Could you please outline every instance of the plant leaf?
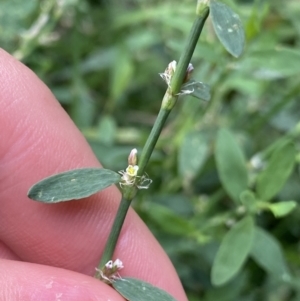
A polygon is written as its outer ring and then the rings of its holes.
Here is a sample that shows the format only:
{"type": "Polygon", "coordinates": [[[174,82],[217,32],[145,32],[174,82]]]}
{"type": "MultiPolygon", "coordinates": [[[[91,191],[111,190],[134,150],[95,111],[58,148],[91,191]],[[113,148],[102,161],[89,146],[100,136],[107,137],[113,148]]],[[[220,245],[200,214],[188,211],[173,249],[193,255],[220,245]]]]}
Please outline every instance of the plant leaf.
{"type": "Polygon", "coordinates": [[[225,236],[221,244],[213,263],[211,276],[211,280],[213,284],[217,286],[224,284],[233,278],[239,271],[246,260],[249,253],[251,249],[254,235],[254,224],[252,216],[247,216],[237,223],[225,236]]]}
{"type": "Polygon", "coordinates": [[[205,162],[208,154],[208,142],[207,136],[202,132],[198,132],[194,131],[188,133],[184,138],[180,147],[179,151],[178,162],[178,166],[179,172],[183,178],[187,178],[190,179],[194,177],[198,172],[205,162]]]}
{"type": "Polygon", "coordinates": [[[168,208],[164,206],[158,204],[150,203],[148,210],[148,218],[152,219],[158,225],[161,230],[174,235],[188,236],[192,234],[197,232],[197,230],[192,223],[188,219],[184,218],[178,214],[177,214],[168,208]]]}
{"type": "Polygon", "coordinates": [[[117,127],[115,121],[112,117],[108,115],[103,115],[100,120],[97,128],[97,132],[99,139],[99,141],[103,144],[107,146],[112,146],[114,142],[116,134],[117,127]]]}
{"type": "Polygon", "coordinates": [[[299,73],[300,65],[300,52],[296,49],[285,47],[271,47],[268,49],[260,48],[251,52],[251,55],[245,56],[242,60],[238,62],[237,67],[244,74],[251,74],[252,81],[254,79],[273,80],[287,77],[294,76],[299,73]]]}
{"type": "Polygon", "coordinates": [[[260,199],[264,201],[267,201],[274,197],[281,189],[290,175],[293,169],[295,161],[295,146],[291,143],[286,143],[275,150],[270,159],[266,167],[257,178],[257,193],[260,199]]]}
{"type": "Polygon", "coordinates": [[[216,149],[215,153],[218,172],[220,179],[224,187],[227,192],[235,201],[239,201],[239,197],[242,192],[247,189],[248,181],[248,176],[246,166],[246,162],[242,151],[239,146],[236,142],[233,135],[230,131],[225,129],[222,129],[218,132],[216,144],[216,149]]]}
{"type": "Polygon", "coordinates": [[[126,299],[130,301],[177,301],[173,297],[163,290],[159,289],[160,288],[155,287],[148,283],[137,279],[131,278],[122,278],[116,280],[112,282],[113,287],[126,299]]]}
{"type": "Polygon", "coordinates": [[[76,169],[54,175],[46,178],[32,186],[28,192],[28,197],[34,200],[49,203],[57,203],[63,201],[75,200],[87,197],[110,186],[120,181],[120,175],[113,171],[101,168],[85,168],[81,169],[76,169]]]}
{"type": "Polygon", "coordinates": [[[110,90],[112,100],[113,99],[117,99],[122,96],[128,87],[132,79],[133,74],[134,70],[133,64],[130,53],[129,53],[128,49],[120,47],[119,51],[116,55],[111,73],[111,82],[110,80],[111,85],[110,90]]]}
{"type": "Polygon", "coordinates": [[[257,203],[255,195],[252,191],[248,190],[244,190],[240,195],[240,200],[242,204],[246,207],[248,212],[255,213],[257,210],[257,203]]]}
{"type": "Polygon", "coordinates": [[[211,97],[210,88],[210,86],[204,83],[197,81],[193,80],[191,80],[186,83],[186,84],[183,85],[182,90],[185,91],[190,91],[189,95],[190,95],[196,98],[204,100],[209,101],[211,97]]]}
{"type": "Polygon", "coordinates": [[[269,210],[273,213],[275,217],[279,218],[287,215],[294,210],[297,206],[297,202],[293,201],[282,201],[284,202],[280,202],[272,204],[268,204],[268,206],[269,210]]]}
{"type": "Polygon", "coordinates": [[[260,266],[267,272],[278,278],[284,279],[289,276],[289,271],[285,261],[285,259],[280,245],[274,237],[266,231],[258,227],[255,227],[254,236],[251,252],[251,256],[259,266],[260,266]]]}
{"type": "Polygon", "coordinates": [[[217,36],[227,51],[235,57],[239,57],[242,53],[244,46],[245,40],[245,36],[243,26],[241,21],[238,15],[229,7],[223,3],[213,0],[211,0],[210,5],[210,14],[212,18],[212,22],[217,36]]]}

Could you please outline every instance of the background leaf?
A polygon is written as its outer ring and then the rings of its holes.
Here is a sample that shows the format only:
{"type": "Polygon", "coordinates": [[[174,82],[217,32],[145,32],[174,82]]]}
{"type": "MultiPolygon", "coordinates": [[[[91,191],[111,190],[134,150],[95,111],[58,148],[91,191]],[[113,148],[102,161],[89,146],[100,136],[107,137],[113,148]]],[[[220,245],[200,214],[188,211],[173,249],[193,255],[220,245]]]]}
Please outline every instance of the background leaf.
{"type": "Polygon", "coordinates": [[[208,143],[207,135],[205,133],[197,131],[193,131],[186,134],[183,140],[179,150],[178,163],[179,172],[182,177],[190,179],[194,177],[203,165],[207,157],[209,148],[208,143]]]}
{"type": "Polygon", "coordinates": [[[277,47],[275,48],[254,50],[251,56],[246,57],[242,60],[241,64],[238,64],[242,71],[243,72],[251,73],[255,77],[259,79],[266,80],[271,80],[283,78],[289,76],[294,76],[298,73],[300,66],[300,53],[296,50],[288,48],[282,47],[277,47]]]}
{"type": "Polygon", "coordinates": [[[156,287],[155,287],[148,283],[137,279],[131,278],[124,278],[113,281],[112,285],[124,298],[130,301],[139,301],[143,300],[148,301],[177,301],[173,297],[166,292],[156,287]]]}
{"type": "Polygon", "coordinates": [[[246,207],[248,212],[255,213],[257,209],[257,202],[255,194],[252,191],[248,190],[244,190],[240,195],[240,200],[242,204],[246,207]]]}
{"type": "Polygon", "coordinates": [[[287,180],[291,173],[293,169],[295,161],[295,148],[293,144],[287,143],[275,150],[267,164],[267,166],[260,174],[257,179],[257,186],[256,186],[258,197],[264,201],[268,201],[278,193],[281,189],[287,180]]]}
{"type": "Polygon", "coordinates": [[[224,187],[227,192],[234,200],[238,201],[240,195],[243,191],[247,189],[248,183],[248,178],[246,166],[246,162],[243,154],[240,148],[236,142],[233,135],[230,131],[225,129],[221,129],[218,133],[217,137],[215,154],[218,172],[221,181],[224,187]]]}
{"type": "Polygon", "coordinates": [[[274,215],[274,216],[278,218],[281,217],[288,215],[290,213],[296,208],[297,204],[295,201],[283,201],[285,202],[280,202],[272,204],[268,204],[268,208],[271,210],[274,215]]]}
{"type": "Polygon", "coordinates": [[[212,18],[212,22],[216,33],[220,41],[229,53],[238,58],[242,53],[244,46],[245,40],[245,36],[243,26],[239,16],[229,7],[225,4],[214,0],[211,0],[210,5],[210,14],[212,18]]]}
{"type": "Polygon", "coordinates": [[[116,128],[115,120],[110,116],[103,116],[99,121],[97,134],[99,135],[99,139],[103,145],[110,146],[112,146],[115,139],[116,132],[117,126],[116,128]]]}
{"type": "Polygon", "coordinates": [[[214,285],[220,285],[224,284],[233,278],[240,270],[242,266],[246,260],[252,246],[253,237],[254,233],[254,223],[252,217],[248,216],[237,223],[225,236],[220,246],[213,264],[211,275],[211,280],[214,285]]]}
{"type": "Polygon", "coordinates": [[[44,179],[31,187],[28,193],[28,197],[34,200],[49,203],[57,203],[63,201],[75,200],[87,197],[110,186],[120,181],[120,175],[113,171],[101,168],[85,168],[81,169],[77,169],[54,175],[44,179]]]}
{"type": "Polygon", "coordinates": [[[289,271],[284,258],[280,245],[273,236],[266,231],[258,227],[255,227],[255,232],[254,239],[251,251],[251,255],[258,265],[262,267],[265,271],[273,275],[274,277],[284,279],[289,277],[289,271]]]}
{"type": "Polygon", "coordinates": [[[165,231],[174,235],[190,235],[196,232],[197,230],[190,222],[181,216],[177,214],[168,208],[167,207],[156,204],[152,204],[147,208],[150,212],[149,217],[159,225],[159,227],[163,228],[165,231]]]}

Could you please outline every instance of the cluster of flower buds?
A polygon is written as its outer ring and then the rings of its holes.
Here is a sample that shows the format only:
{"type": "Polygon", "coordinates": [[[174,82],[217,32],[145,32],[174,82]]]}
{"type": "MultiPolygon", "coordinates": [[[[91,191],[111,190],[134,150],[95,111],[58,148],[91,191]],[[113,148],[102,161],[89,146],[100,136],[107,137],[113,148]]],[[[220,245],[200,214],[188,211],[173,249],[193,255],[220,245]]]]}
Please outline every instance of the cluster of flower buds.
{"type": "Polygon", "coordinates": [[[104,267],[100,270],[96,268],[97,271],[100,275],[100,280],[107,283],[111,283],[116,279],[121,279],[121,276],[119,275],[119,271],[124,268],[122,261],[120,259],[116,259],[114,262],[111,260],[106,263],[104,267]]]}
{"type": "MultiPolygon", "coordinates": [[[[174,59],[173,61],[169,63],[169,64],[165,70],[164,73],[161,73],[159,74],[162,78],[167,84],[170,87],[171,80],[176,70],[177,64],[177,63],[174,59]]],[[[193,65],[190,63],[189,63],[185,76],[184,81],[183,79],[183,84],[189,81],[191,77],[192,73],[194,69],[193,65]]]]}

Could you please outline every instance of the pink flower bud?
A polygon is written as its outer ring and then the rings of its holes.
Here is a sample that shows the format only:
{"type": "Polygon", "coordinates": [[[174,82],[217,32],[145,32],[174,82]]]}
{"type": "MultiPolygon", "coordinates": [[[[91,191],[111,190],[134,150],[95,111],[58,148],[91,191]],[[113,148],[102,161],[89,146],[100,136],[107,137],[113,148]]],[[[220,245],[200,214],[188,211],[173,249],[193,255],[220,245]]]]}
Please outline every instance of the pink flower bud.
{"type": "Polygon", "coordinates": [[[132,149],[129,155],[128,160],[128,165],[134,166],[137,165],[137,149],[135,148],[133,149],[132,149]]]}

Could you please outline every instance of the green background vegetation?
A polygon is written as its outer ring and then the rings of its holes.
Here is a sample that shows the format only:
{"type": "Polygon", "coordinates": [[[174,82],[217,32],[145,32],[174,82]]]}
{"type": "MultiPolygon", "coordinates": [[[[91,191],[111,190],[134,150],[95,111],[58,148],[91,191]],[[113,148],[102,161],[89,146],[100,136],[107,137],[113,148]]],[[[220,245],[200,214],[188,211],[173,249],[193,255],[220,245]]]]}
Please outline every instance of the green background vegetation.
{"type": "MultiPolygon", "coordinates": [[[[241,17],[246,33],[246,46],[243,54],[238,60],[228,54],[215,36],[210,18],[206,24],[192,62],[195,68],[193,77],[210,85],[212,90],[212,100],[207,103],[188,97],[180,99],[170,116],[147,170],[154,183],[149,189],[140,193],[133,205],[161,243],[176,267],[190,300],[217,301],[251,300],[294,301],[300,300],[300,243],[300,210],[296,205],[300,200],[300,152],[300,104],[299,100],[300,84],[300,8],[298,0],[267,1],[224,1],[241,17]],[[211,285],[211,272],[214,259],[222,240],[222,248],[216,259],[225,270],[231,253],[235,254],[229,270],[240,260],[244,263],[231,280],[220,286],[211,285]],[[243,217],[248,213],[255,217],[256,229],[254,235],[252,222],[243,217]],[[250,237],[254,241],[248,245],[244,238],[250,237]]],[[[178,59],[194,18],[195,0],[137,0],[109,1],[51,0],[37,1],[7,0],[0,2],[0,46],[27,64],[50,88],[90,143],[105,168],[117,171],[126,167],[128,153],[134,146],[141,150],[157,114],[166,86],[157,73],[164,71],[170,61],[178,59]]],[[[214,266],[213,275],[214,283],[222,282],[220,268],[214,266]]]]}

